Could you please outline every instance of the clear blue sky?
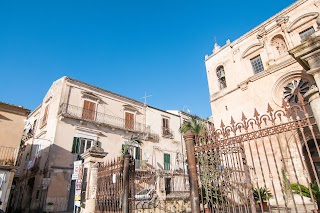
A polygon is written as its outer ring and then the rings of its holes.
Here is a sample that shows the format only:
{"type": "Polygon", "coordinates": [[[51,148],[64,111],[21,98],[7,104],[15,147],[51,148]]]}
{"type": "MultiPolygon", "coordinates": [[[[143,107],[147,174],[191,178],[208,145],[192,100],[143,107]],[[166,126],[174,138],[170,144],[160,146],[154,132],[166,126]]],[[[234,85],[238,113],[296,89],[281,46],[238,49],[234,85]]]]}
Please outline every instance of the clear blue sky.
{"type": "Polygon", "coordinates": [[[204,56],[212,52],[215,37],[218,44],[222,46],[227,39],[234,40],[294,2],[293,0],[243,1],[201,0],[195,1],[161,0],[138,0],[132,1],[122,0],[50,0],[32,1],[0,0],[0,101],[23,106],[32,110],[40,104],[46,92],[54,81],[63,76],[69,76],[105,89],[143,102],[143,94],[153,95],[146,101],[150,105],[164,110],[173,109],[190,109],[192,114],[196,114],[202,117],[207,117],[211,115],[208,87],[204,61],[204,56]]]}

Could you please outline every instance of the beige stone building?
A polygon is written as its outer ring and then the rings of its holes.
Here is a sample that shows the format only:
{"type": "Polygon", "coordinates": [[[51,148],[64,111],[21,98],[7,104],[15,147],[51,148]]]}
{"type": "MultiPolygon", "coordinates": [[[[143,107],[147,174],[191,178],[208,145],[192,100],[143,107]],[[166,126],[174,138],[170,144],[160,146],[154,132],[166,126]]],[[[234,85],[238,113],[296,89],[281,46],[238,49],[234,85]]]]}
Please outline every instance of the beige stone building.
{"type": "Polygon", "coordinates": [[[0,199],[3,205],[0,205],[0,209],[4,210],[9,209],[9,199],[10,193],[12,186],[13,179],[17,168],[16,163],[21,142],[21,138],[23,131],[25,125],[24,120],[30,112],[29,110],[22,107],[0,102],[0,199]]]}
{"type": "Polygon", "coordinates": [[[174,171],[184,171],[184,147],[179,130],[183,117],[187,117],[187,113],[179,112],[170,112],[161,110],[132,99],[68,77],[62,77],[53,83],[40,105],[29,115],[27,120],[31,127],[27,129],[24,139],[25,148],[20,160],[20,171],[19,182],[14,195],[17,202],[15,208],[31,212],[35,211],[66,212],[72,212],[74,208],[75,190],[75,182],[72,178],[74,167],[74,162],[82,159],[80,155],[84,153],[89,147],[100,146],[107,154],[103,161],[114,159],[121,155],[122,147],[127,144],[132,155],[136,160],[136,169],[143,169],[147,166],[157,171],[164,171],[155,188],[158,195],[164,199],[175,191],[185,191],[185,178],[180,179],[180,184],[175,180],[174,186],[170,175],[174,171]],[[136,144],[130,143],[131,138],[137,138],[142,143],[136,144]]]}
{"type": "MultiPolygon", "coordinates": [[[[250,145],[258,144],[258,148],[249,152],[249,145],[245,144],[247,160],[252,172],[256,173],[252,177],[254,187],[258,184],[267,186],[273,194],[282,195],[275,200],[275,196],[270,200],[272,204],[283,205],[283,199],[281,188],[283,188],[283,179],[282,170],[292,184],[298,182],[307,186],[308,182],[318,178],[312,175],[312,166],[319,177],[320,160],[316,150],[320,142],[319,125],[320,118],[319,85],[319,47],[320,1],[314,0],[300,0],[295,2],[234,41],[228,41],[222,46],[215,44],[211,55],[205,55],[205,62],[210,95],[210,99],[213,121],[217,129],[225,127],[220,124],[228,126],[252,118],[258,117],[263,114],[272,113],[282,108],[284,99],[292,106],[298,103],[298,93],[304,96],[307,103],[307,111],[313,114],[317,124],[312,130],[314,134],[308,133],[311,137],[303,139],[298,131],[291,131],[292,134],[288,138],[289,132],[277,138],[274,136],[266,137],[262,143],[252,140],[250,145]],[[279,141],[279,145],[274,146],[274,150],[267,144],[265,148],[263,143],[268,144],[279,141]],[[310,148],[313,162],[311,163],[306,153],[310,148]],[[304,167],[306,161],[310,176],[304,167]],[[309,149],[304,146],[305,141],[309,143],[309,149]],[[299,141],[297,150],[294,145],[296,141],[299,141]],[[302,152],[305,157],[298,157],[302,152]]],[[[296,199],[297,204],[302,200],[296,199]]]]}

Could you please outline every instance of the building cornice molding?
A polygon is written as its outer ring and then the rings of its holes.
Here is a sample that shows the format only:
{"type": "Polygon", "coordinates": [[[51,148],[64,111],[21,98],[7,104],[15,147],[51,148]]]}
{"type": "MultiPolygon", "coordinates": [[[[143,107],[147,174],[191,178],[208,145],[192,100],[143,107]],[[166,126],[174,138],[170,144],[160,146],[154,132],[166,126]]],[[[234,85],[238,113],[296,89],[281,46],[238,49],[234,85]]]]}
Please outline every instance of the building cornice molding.
{"type": "Polygon", "coordinates": [[[269,75],[285,68],[297,62],[292,58],[289,59],[266,70],[252,76],[238,84],[237,87],[234,88],[230,90],[226,91],[223,90],[213,94],[210,97],[210,103],[211,103],[233,92],[239,89],[243,90],[242,91],[247,89],[249,83],[252,82],[256,81],[269,75]]]}
{"type": "Polygon", "coordinates": [[[301,16],[300,16],[293,21],[288,27],[288,30],[287,30],[289,33],[306,23],[312,21],[310,20],[316,19],[319,15],[319,13],[317,12],[312,12],[305,14],[301,16]],[[301,20],[302,20],[305,19],[302,23],[301,20]]]}
{"type": "Polygon", "coordinates": [[[97,92],[105,94],[114,98],[119,99],[125,102],[129,102],[136,105],[143,107],[144,105],[143,103],[127,97],[120,95],[104,89],[94,86],[78,80],[70,78],[71,77],[66,77],[67,82],[69,82],[73,84],[77,85],[81,87],[84,87],[97,92]]]}
{"type": "Polygon", "coordinates": [[[17,106],[15,105],[9,104],[2,102],[0,102],[0,111],[4,111],[6,112],[15,114],[25,116],[27,117],[30,113],[30,110],[22,107],[21,106],[17,106]]]}
{"type": "MultiPolygon", "coordinates": [[[[278,19],[282,17],[286,17],[288,13],[289,13],[294,10],[301,5],[310,0],[299,0],[301,1],[297,1],[281,11],[276,14],[260,24],[254,28],[250,31],[239,37],[239,38],[232,42],[221,47],[219,51],[210,55],[205,58],[205,61],[209,60],[212,57],[218,53],[227,46],[235,47],[236,46],[241,42],[251,36],[257,34],[261,31],[262,28],[264,28],[269,25],[271,26],[272,22],[277,22],[278,19]]],[[[265,31],[268,33],[273,30],[276,29],[277,25],[276,23],[275,26],[273,26],[265,31]]]]}

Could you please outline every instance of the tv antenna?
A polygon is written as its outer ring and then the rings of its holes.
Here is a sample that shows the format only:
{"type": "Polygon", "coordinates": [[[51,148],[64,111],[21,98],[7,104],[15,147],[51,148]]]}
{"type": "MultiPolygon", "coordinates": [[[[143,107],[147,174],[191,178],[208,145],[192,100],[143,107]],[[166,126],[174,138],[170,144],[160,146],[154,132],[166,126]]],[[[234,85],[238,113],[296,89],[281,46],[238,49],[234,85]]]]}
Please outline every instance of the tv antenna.
{"type": "Polygon", "coordinates": [[[144,105],[147,105],[147,98],[153,96],[151,95],[147,95],[146,91],[145,94],[146,95],[141,98],[142,99],[143,97],[144,101],[144,105]]]}

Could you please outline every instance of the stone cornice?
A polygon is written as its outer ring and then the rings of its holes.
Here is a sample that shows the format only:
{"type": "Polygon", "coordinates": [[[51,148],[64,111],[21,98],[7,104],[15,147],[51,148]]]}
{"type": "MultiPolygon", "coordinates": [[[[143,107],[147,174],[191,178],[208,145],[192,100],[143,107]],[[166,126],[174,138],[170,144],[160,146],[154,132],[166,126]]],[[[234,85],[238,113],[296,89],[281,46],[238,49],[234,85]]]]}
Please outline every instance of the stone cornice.
{"type": "Polygon", "coordinates": [[[210,102],[213,102],[235,91],[239,89],[244,90],[246,90],[249,83],[252,82],[256,81],[262,78],[278,71],[295,63],[297,62],[292,58],[289,59],[266,70],[254,75],[250,77],[244,81],[238,84],[237,87],[234,88],[228,91],[223,92],[224,90],[218,92],[211,95],[210,98],[210,102]]]}
{"type": "MultiPolygon", "coordinates": [[[[261,30],[261,29],[275,21],[276,22],[279,17],[284,17],[289,13],[304,3],[308,1],[309,0],[299,0],[301,1],[297,1],[281,11],[276,14],[265,21],[237,39],[229,44],[224,45],[217,53],[212,54],[205,58],[205,61],[209,60],[212,57],[216,54],[220,52],[225,46],[229,46],[229,45],[233,47],[237,45],[244,40],[251,36],[260,32],[261,30]]],[[[265,31],[268,33],[271,31],[269,30],[273,30],[278,26],[276,25],[274,26],[273,26],[269,29],[265,31]]]]}
{"type": "Polygon", "coordinates": [[[22,107],[20,106],[13,105],[2,102],[0,102],[0,110],[3,111],[11,113],[20,115],[24,116],[28,116],[30,114],[30,110],[22,107]]]}
{"type": "Polygon", "coordinates": [[[144,106],[144,103],[140,102],[130,98],[120,95],[104,89],[94,86],[78,80],[70,78],[71,77],[66,77],[66,80],[71,83],[75,84],[79,86],[87,88],[97,92],[105,94],[114,98],[119,99],[123,101],[132,103],[138,105],[142,107],[144,106]]]}

